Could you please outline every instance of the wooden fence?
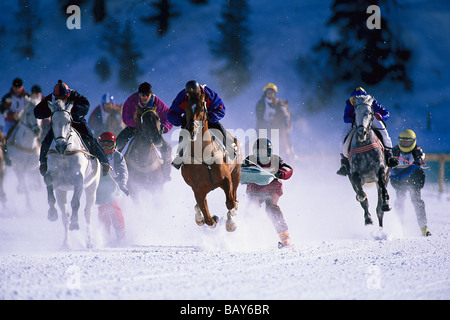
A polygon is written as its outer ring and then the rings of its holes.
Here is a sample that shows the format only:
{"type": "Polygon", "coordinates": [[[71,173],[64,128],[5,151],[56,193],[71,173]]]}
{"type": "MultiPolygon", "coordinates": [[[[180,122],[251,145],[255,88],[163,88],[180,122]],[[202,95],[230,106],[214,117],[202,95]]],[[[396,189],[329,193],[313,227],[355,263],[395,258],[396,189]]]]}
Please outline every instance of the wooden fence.
{"type": "Polygon", "coordinates": [[[426,162],[433,161],[438,161],[439,163],[438,184],[439,182],[439,192],[442,193],[444,192],[445,170],[445,164],[446,162],[450,162],[450,155],[448,154],[428,154],[427,152],[426,157],[426,162]]]}

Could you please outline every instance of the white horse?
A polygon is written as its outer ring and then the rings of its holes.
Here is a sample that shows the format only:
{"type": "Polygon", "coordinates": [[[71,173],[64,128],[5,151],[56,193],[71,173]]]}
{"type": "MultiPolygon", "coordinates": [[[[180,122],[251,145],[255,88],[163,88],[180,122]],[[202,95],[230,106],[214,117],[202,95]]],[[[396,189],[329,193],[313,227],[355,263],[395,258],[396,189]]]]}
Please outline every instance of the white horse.
{"type": "Polygon", "coordinates": [[[92,242],[90,221],[92,208],[95,203],[96,197],[96,192],[100,178],[100,164],[98,159],[89,154],[78,132],[71,127],[72,120],[70,112],[73,104],[66,105],[61,99],[54,102],[47,102],[52,112],[51,121],[51,125],[54,135],[54,139],[48,153],[47,159],[48,169],[44,177],[47,188],[49,207],[48,218],[51,222],[57,220],[58,216],[55,206],[56,201],[60,209],[65,232],[63,247],[69,247],[68,230],[79,230],[78,217],[78,212],[80,205],[81,194],[85,189],[86,199],[86,204],[84,213],[87,227],[87,247],[92,249],[92,242]],[[73,190],[73,196],[71,202],[72,213],[70,217],[70,225],[69,222],[69,213],[66,206],[67,198],[67,192],[73,190]],[[56,199],[53,192],[56,191],[56,199]]]}
{"type": "Polygon", "coordinates": [[[42,131],[40,124],[40,120],[36,119],[33,113],[34,106],[40,101],[25,97],[25,108],[18,114],[18,122],[8,139],[8,153],[12,162],[12,167],[16,175],[18,182],[17,192],[25,194],[27,206],[31,209],[30,191],[40,189],[41,183],[38,167],[39,167],[39,157],[40,145],[39,138],[42,131]]]}

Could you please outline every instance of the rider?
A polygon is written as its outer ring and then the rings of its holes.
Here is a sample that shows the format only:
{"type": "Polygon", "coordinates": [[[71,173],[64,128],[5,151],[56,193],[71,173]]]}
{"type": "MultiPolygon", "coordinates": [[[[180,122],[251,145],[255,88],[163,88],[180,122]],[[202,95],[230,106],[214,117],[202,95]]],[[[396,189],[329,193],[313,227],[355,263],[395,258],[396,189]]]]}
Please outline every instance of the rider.
{"type": "MultiPolygon", "coordinates": [[[[116,137],[110,132],[105,132],[100,135],[98,139],[112,167],[111,176],[117,183],[120,189],[128,196],[129,192],[127,188],[128,174],[128,169],[124,157],[116,148],[116,137]]],[[[109,235],[111,223],[115,230],[118,241],[124,240],[125,236],[125,225],[122,211],[117,200],[114,200],[105,204],[99,205],[98,209],[99,213],[99,219],[103,224],[108,235],[109,235]]]]}
{"type": "MultiPolygon", "coordinates": [[[[374,118],[372,124],[372,129],[380,133],[385,150],[385,156],[388,167],[394,167],[398,165],[399,161],[392,155],[392,142],[390,138],[385,125],[384,122],[388,120],[390,116],[389,111],[374,98],[373,99],[372,106],[374,114],[374,118]]],[[[346,140],[353,127],[355,116],[356,96],[369,96],[365,90],[360,86],[352,91],[350,98],[346,101],[346,105],[344,113],[344,122],[346,123],[346,127],[343,131],[344,138],[343,136],[342,142],[346,140]]],[[[337,172],[338,175],[346,176],[349,172],[349,160],[341,152],[341,167],[337,172]]]]}
{"type": "Polygon", "coordinates": [[[1,113],[3,113],[5,118],[5,122],[3,130],[4,136],[8,137],[10,131],[15,125],[18,121],[18,113],[25,108],[25,97],[29,97],[29,95],[24,88],[22,79],[18,78],[13,80],[12,86],[10,90],[7,94],[3,96],[2,101],[0,108],[1,113]]]}
{"type": "Polygon", "coordinates": [[[243,163],[243,167],[256,166],[266,169],[276,177],[272,182],[267,185],[260,185],[253,183],[248,183],[246,192],[252,201],[260,205],[265,202],[266,206],[265,209],[277,232],[280,240],[278,247],[290,247],[290,239],[287,225],[282,212],[277,202],[283,193],[282,184],[281,180],[287,180],[293,175],[293,168],[284,162],[281,157],[272,153],[272,143],[267,138],[260,138],[254,143],[253,150],[253,154],[247,157],[243,163]]]}
{"type": "MultiPolygon", "coordinates": [[[[122,115],[122,119],[126,126],[119,134],[117,137],[117,149],[122,150],[130,139],[137,133],[137,129],[134,116],[138,108],[154,108],[160,119],[161,129],[161,134],[169,133],[173,126],[168,120],[168,113],[169,109],[165,103],[153,93],[152,87],[149,83],[145,82],[139,85],[138,91],[130,96],[123,105],[122,115]]],[[[164,159],[169,159],[171,155],[163,156],[164,159]]],[[[167,145],[167,143],[163,138],[163,145],[167,145]]],[[[160,149],[163,151],[164,147],[160,149]]]]}
{"type": "MultiPolygon", "coordinates": [[[[200,85],[196,80],[191,80],[186,83],[185,88],[178,93],[169,110],[168,119],[174,126],[181,126],[183,130],[186,125],[186,119],[185,110],[187,103],[189,97],[193,97],[200,98],[203,93],[205,96],[206,107],[208,112],[208,125],[209,129],[218,129],[222,135],[224,145],[228,147],[226,130],[219,121],[225,116],[225,106],[218,94],[206,85],[200,85]]],[[[171,164],[177,169],[181,168],[182,163],[182,153],[183,149],[179,147],[177,154],[177,156],[171,164]]],[[[234,142],[232,142],[230,148],[232,148],[234,153],[236,149],[234,142]]],[[[179,143],[182,139],[181,134],[179,143]]],[[[233,153],[228,151],[229,155],[233,153]]]]}
{"type": "Polygon", "coordinates": [[[256,120],[256,125],[257,129],[270,129],[272,123],[278,112],[284,112],[285,118],[289,118],[287,106],[287,102],[283,102],[282,100],[277,98],[278,89],[276,85],[272,83],[268,83],[263,89],[263,94],[260,100],[257,102],[255,110],[256,120]]]}
{"type": "Polygon", "coordinates": [[[95,133],[99,134],[107,129],[107,123],[108,115],[111,110],[121,110],[121,105],[115,103],[114,96],[108,92],[103,95],[101,100],[101,104],[96,107],[92,112],[89,118],[89,125],[95,133]]]}
{"type": "MultiPolygon", "coordinates": [[[[3,96],[0,107],[0,111],[4,116],[4,124],[3,133],[7,141],[13,129],[17,124],[18,122],[18,115],[20,111],[24,110],[25,106],[25,97],[29,97],[29,95],[26,91],[23,85],[23,80],[19,78],[15,78],[12,83],[12,86],[7,94],[3,96]]],[[[8,154],[7,149],[7,143],[3,147],[5,162],[7,165],[11,165],[11,160],[8,154]]]]}
{"type": "Polygon", "coordinates": [[[425,173],[421,166],[425,165],[425,154],[420,146],[416,146],[416,135],[414,131],[406,129],[399,134],[398,140],[399,144],[393,148],[393,153],[400,161],[399,166],[391,170],[390,179],[392,185],[396,191],[397,198],[395,203],[397,208],[402,211],[404,210],[404,204],[406,192],[409,191],[412,203],[413,203],[420,228],[424,236],[430,236],[431,234],[427,227],[427,221],[425,208],[425,204],[421,197],[421,190],[424,186],[425,180],[425,173]]]}
{"type": "MultiPolygon", "coordinates": [[[[69,86],[61,80],[58,80],[58,82],[55,86],[52,93],[45,97],[34,109],[34,114],[37,119],[44,119],[50,117],[52,112],[47,103],[53,100],[62,100],[66,103],[72,102],[73,106],[71,110],[72,122],[72,127],[78,132],[89,150],[89,152],[98,158],[102,166],[103,175],[107,175],[111,168],[103,149],[93,135],[85,120],[84,116],[88,113],[90,104],[86,97],[74,90],[69,88],[69,86]]],[[[47,155],[53,139],[53,130],[50,128],[42,142],[40,156],[40,173],[44,176],[47,171],[47,155]]]]}

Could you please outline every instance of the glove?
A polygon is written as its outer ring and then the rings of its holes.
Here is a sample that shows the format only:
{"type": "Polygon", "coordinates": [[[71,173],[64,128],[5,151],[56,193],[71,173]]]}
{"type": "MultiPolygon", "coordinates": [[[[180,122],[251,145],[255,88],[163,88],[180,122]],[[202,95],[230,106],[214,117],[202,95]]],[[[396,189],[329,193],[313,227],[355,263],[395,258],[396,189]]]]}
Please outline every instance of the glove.
{"type": "Polygon", "coordinates": [[[284,177],[284,172],[280,170],[275,174],[275,177],[279,179],[283,179],[284,177]]]}
{"type": "Polygon", "coordinates": [[[161,134],[164,134],[168,132],[168,129],[166,127],[162,126],[161,129],[161,134]]]}
{"type": "Polygon", "coordinates": [[[124,192],[126,196],[129,196],[129,192],[127,188],[125,187],[127,186],[120,186],[120,189],[124,192]]]}
{"type": "Polygon", "coordinates": [[[44,176],[45,176],[46,173],[48,168],[47,169],[47,164],[45,163],[41,163],[39,169],[41,175],[44,176]]]}
{"type": "Polygon", "coordinates": [[[108,163],[101,163],[102,167],[102,172],[103,176],[104,176],[108,175],[112,168],[108,163]]]}
{"type": "Polygon", "coordinates": [[[382,121],[383,118],[381,114],[379,113],[375,113],[374,115],[377,120],[382,121]]]}

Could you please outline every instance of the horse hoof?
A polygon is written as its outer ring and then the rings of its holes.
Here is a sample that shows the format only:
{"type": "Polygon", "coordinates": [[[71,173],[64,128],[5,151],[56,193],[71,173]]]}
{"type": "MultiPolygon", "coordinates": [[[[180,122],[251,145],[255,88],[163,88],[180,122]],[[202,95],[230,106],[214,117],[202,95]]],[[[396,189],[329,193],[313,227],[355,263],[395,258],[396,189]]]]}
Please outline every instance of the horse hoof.
{"type": "Polygon", "coordinates": [[[237,226],[235,222],[232,219],[228,219],[226,222],[226,230],[229,232],[234,232],[236,230],[237,226]]]}
{"type": "Polygon", "coordinates": [[[198,226],[203,226],[205,222],[204,223],[204,218],[203,214],[199,208],[197,204],[195,207],[195,221],[198,226]]]}
{"type": "Polygon", "coordinates": [[[56,210],[49,210],[48,215],[48,220],[52,222],[56,221],[58,219],[58,215],[56,210]]]}
{"type": "Polygon", "coordinates": [[[219,217],[214,215],[213,217],[212,215],[213,223],[214,224],[210,225],[211,228],[215,228],[217,225],[219,221],[219,217]]]}
{"type": "Polygon", "coordinates": [[[356,199],[358,202],[362,202],[366,200],[367,198],[367,196],[364,192],[362,195],[358,194],[356,195],[356,199]]]}
{"type": "Polygon", "coordinates": [[[392,208],[389,203],[383,203],[381,207],[382,211],[390,211],[392,208]]]}
{"type": "Polygon", "coordinates": [[[74,230],[79,230],[79,226],[78,222],[71,222],[69,226],[69,230],[73,231],[74,230]]]}
{"type": "Polygon", "coordinates": [[[365,220],[365,225],[372,225],[373,223],[372,219],[370,218],[366,219],[365,220]]]}

